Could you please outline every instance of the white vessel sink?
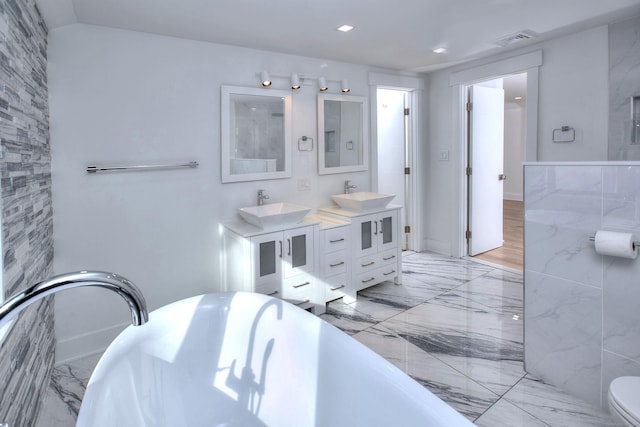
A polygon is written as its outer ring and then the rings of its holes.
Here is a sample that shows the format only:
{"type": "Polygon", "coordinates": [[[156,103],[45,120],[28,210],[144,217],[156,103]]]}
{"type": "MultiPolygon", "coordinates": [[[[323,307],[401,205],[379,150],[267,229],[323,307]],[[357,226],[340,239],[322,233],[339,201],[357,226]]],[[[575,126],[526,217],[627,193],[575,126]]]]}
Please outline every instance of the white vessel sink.
{"type": "Polygon", "coordinates": [[[334,202],[344,209],[360,212],[378,209],[385,208],[396,195],[370,192],[353,192],[355,193],[332,195],[331,197],[334,202]]]}
{"type": "Polygon", "coordinates": [[[257,206],[245,207],[239,209],[240,216],[247,222],[261,228],[269,228],[274,226],[295,224],[299,222],[312,210],[304,206],[283,202],[281,203],[274,203],[257,206]]]}

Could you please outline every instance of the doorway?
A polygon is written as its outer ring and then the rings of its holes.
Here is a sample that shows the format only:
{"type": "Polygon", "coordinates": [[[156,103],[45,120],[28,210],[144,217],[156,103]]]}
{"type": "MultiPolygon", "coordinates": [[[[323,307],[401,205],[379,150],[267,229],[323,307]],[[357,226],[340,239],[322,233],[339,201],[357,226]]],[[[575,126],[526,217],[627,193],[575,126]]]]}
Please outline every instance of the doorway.
{"type": "Polygon", "coordinates": [[[411,233],[416,231],[411,226],[415,201],[413,194],[413,180],[411,174],[413,157],[412,132],[413,125],[412,104],[412,92],[404,89],[390,88],[377,88],[376,92],[377,132],[377,191],[381,193],[394,194],[393,204],[397,204],[402,206],[399,222],[403,233],[401,241],[402,250],[412,250],[416,247],[411,233]]]}
{"type": "Polygon", "coordinates": [[[468,113],[467,126],[468,136],[466,177],[467,181],[467,255],[480,260],[519,270],[523,269],[523,217],[522,213],[523,187],[522,164],[525,158],[527,73],[518,73],[495,79],[478,82],[468,88],[468,113]]]}

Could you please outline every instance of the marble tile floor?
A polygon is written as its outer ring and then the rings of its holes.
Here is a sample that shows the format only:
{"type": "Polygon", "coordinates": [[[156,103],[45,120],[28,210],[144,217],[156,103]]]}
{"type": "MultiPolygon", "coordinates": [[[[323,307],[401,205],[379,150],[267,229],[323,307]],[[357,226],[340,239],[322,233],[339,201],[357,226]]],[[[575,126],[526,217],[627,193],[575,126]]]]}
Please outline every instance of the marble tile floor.
{"type": "MultiPolygon", "coordinates": [[[[403,256],[403,284],[384,283],[362,291],[354,304],[345,304],[340,300],[330,303],[326,314],[320,316],[380,354],[464,415],[478,426],[616,426],[608,414],[528,375],[523,371],[522,290],[522,272],[466,259],[456,259],[429,253],[408,253],[403,256]]],[[[84,388],[99,355],[56,367],[47,399],[36,427],[69,427],[74,425],[84,388]]]]}

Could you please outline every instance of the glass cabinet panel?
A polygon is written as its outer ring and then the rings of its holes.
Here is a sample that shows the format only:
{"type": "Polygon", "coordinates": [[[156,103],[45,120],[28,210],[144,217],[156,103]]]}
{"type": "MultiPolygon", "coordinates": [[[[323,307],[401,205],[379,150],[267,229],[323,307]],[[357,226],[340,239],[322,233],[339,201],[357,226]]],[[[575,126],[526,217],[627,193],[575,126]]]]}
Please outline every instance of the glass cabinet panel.
{"type": "Polygon", "coordinates": [[[372,225],[372,221],[361,222],[361,249],[364,250],[372,248],[373,242],[372,225]]]}
{"type": "Polygon", "coordinates": [[[297,268],[303,266],[307,264],[306,239],[306,235],[299,235],[291,237],[291,245],[292,267],[297,268]]]}
{"type": "Polygon", "coordinates": [[[382,238],[383,244],[387,244],[392,242],[393,240],[393,218],[390,216],[386,217],[385,217],[381,220],[382,226],[382,238]]]}
{"type": "Polygon", "coordinates": [[[262,277],[276,273],[276,241],[270,241],[268,242],[260,243],[259,248],[259,273],[260,277],[262,277]]]}

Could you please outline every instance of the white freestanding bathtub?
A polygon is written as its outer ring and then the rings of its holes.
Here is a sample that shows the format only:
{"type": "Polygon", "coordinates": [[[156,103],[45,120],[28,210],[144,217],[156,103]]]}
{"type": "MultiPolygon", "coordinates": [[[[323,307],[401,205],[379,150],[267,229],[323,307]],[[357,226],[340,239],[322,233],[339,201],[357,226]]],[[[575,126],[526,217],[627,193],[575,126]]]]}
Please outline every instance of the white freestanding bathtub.
{"type": "Polygon", "coordinates": [[[151,312],[148,324],[138,327],[130,326],[117,337],[102,356],[91,377],[82,403],[77,423],[79,427],[169,426],[173,427],[256,426],[290,427],[318,426],[472,426],[464,417],[391,364],[352,338],[315,316],[281,300],[254,293],[218,293],[185,299],[151,312]]]}

